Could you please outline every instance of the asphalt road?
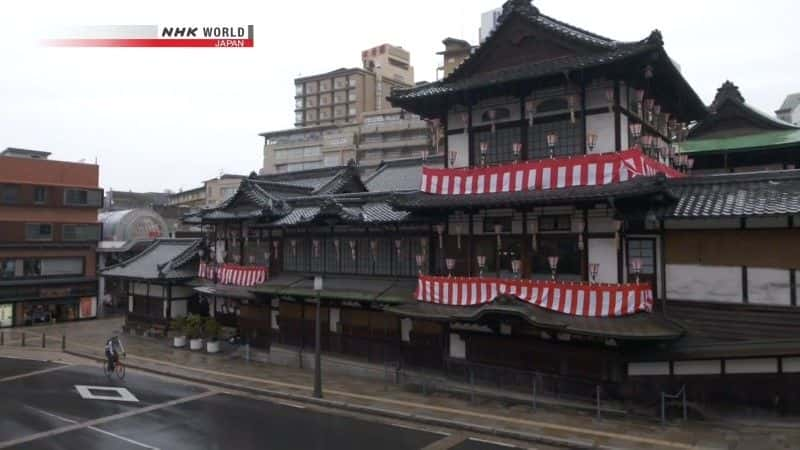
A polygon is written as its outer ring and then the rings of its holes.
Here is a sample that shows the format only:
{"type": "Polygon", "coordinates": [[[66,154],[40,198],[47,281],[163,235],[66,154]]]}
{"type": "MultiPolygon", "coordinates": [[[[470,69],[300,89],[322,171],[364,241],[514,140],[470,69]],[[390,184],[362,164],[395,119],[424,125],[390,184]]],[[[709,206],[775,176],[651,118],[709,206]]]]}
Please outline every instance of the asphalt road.
{"type": "Polygon", "coordinates": [[[395,424],[312,409],[303,405],[268,401],[234,393],[228,393],[128,370],[125,380],[107,379],[99,365],[63,366],[45,362],[0,358],[0,434],[0,448],[48,450],[141,449],[376,449],[384,450],[417,449],[428,447],[470,450],[508,449],[504,445],[465,438],[445,447],[436,443],[452,437],[452,431],[417,428],[415,424],[395,424]],[[109,399],[83,398],[77,387],[89,385],[88,394],[113,397],[109,399]],[[135,397],[130,401],[122,401],[123,393],[135,397]],[[122,393],[111,391],[107,388],[121,388],[128,391],[122,393]]]}

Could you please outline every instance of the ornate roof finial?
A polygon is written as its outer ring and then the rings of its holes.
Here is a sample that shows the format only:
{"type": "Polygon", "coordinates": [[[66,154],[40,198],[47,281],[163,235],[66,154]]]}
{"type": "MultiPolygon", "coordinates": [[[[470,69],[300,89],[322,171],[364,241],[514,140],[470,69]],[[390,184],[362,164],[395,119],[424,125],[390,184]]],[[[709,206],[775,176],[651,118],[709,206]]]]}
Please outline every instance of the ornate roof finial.
{"type": "Polygon", "coordinates": [[[657,44],[663,46],[664,42],[663,41],[663,36],[659,29],[654,29],[648,37],[647,40],[648,42],[657,44]]]}
{"type": "Polygon", "coordinates": [[[539,15],[539,10],[533,5],[531,0],[507,0],[502,7],[502,14],[498,19],[498,23],[504,21],[513,11],[528,17],[539,15]]]}
{"type": "Polygon", "coordinates": [[[729,99],[739,103],[745,103],[745,99],[740,92],[739,88],[729,80],[726,80],[718,90],[714,100],[711,105],[711,108],[714,112],[724,101],[729,99]]]}

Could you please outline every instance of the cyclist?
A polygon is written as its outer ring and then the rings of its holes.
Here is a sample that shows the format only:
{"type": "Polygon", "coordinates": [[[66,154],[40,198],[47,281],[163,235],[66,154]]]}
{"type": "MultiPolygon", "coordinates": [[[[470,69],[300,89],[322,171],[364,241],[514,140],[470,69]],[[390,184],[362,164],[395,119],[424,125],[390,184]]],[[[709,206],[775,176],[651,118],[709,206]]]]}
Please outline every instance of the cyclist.
{"type": "Polygon", "coordinates": [[[106,342],[105,349],[105,353],[108,363],[108,371],[113,372],[115,364],[118,362],[120,352],[125,356],[125,351],[121,341],[118,336],[113,336],[106,342]]]}

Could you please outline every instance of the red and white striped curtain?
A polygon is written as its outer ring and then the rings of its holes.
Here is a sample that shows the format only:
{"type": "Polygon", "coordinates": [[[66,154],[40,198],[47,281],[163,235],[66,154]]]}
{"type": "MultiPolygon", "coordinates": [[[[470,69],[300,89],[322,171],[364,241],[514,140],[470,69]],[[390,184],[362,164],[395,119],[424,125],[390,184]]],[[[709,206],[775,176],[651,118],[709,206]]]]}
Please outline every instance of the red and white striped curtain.
{"type": "Polygon", "coordinates": [[[620,152],[530,161],[483,168],[437,168],[423,167],[421,191],[432,194],[445,195],[454,195],[534,191],[583,186],[593,186],[624,182],[638,176],[650,176],[660,172],[671,178],[685,176],[681,172],[648,157],[638,148],[620,152]]]}
{"type": "Polygon", "coordinates": [[[420,276],[415,296],[418,301],[436,304],[467,307],[483,305],[491,302],[500,295],[513,296],[536,306],[565,314],[589,317],[617,317],[629,315],[644,311],[648,312],[652,311],[653,297],[651,286],[645,283],[633,284],[598,284],[505,279],[420,276]]]}
{"type": "Polygon", "coordinates": [[[204,263],[200,263],[198,272],[198,276],[205,279],[213,280],[216,272],[217,283],[223,284],[248,287],[264,283],[268,277],[268,271],[266,267],[260,266],[243,266],[232,264],[226,264],[215,266],[204,263]]]}

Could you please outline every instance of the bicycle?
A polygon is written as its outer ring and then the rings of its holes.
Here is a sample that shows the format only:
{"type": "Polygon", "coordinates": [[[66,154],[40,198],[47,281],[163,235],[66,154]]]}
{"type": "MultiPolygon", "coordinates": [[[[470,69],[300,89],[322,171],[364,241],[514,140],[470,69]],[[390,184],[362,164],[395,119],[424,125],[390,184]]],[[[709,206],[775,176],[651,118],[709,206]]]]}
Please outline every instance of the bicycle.
{"type": "Polygon", "coordinates": [[[107,361],[103,361],[103,369],[104,373],[109,380],[112,378],[112,375],[116,375],[120,380],[124,379],[125,375],[125,367],[123,363],[118,358],[114,361],[112,370],[109,370],[107,361]]]}

